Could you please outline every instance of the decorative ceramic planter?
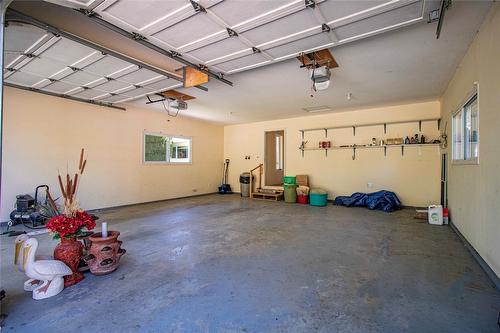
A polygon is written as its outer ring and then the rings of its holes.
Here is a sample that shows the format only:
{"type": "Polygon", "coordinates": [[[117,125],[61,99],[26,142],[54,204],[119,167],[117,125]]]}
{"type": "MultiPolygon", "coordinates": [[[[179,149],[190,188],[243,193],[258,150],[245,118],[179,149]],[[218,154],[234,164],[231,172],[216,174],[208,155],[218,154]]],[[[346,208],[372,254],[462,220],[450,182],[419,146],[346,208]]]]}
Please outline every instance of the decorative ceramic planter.
{"type": "Polygon", "coordinates": [[[98,275],[103,275],[111,273],[118,268],[119,262],[122,255],[126,253],[126,249],[121,249],[122,242],[117,239],[120,234],[118,231],[108,231],[108,237],[103,238],[101,233],[95,233],[88,238],[91,243],[90,248],[88,251],[88,255],[83,259],[88,263],[91,273],[98,275]]]}
{"type": "Polygon", "coordinates": [[[68,287],[77,283],[84,279],[83,274],[78,271],[79,263],[83,253],[83,244],[74,238],[61,238],[61,242],[55,247],[54,252],[54,259],[59,260],[63,262],[71,269],[73,273],[72,275],[64,276],[64,287],[68,287]]]}
{"type": "Polygon", "coordinates": [[[82,232],[80,236],[76,239],[79,239],[77,240],[83,243],[83,255],[80,261],[79,265],[78,270],[83,273],[84,272],[89,271],[89,269],[88,265],[85,261],[84,259],[88,254],[88,252],[90,248],[91,243],[89,239],[89,235],[90,236],[95,232],[87,231],[86,232],[82,232]]]}

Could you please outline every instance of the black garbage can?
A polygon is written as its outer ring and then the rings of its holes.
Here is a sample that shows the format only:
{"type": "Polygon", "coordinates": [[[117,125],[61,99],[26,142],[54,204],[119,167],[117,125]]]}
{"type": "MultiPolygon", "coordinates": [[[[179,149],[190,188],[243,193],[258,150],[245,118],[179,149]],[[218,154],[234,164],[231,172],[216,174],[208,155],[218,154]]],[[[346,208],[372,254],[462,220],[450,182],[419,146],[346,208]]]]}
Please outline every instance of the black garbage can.
{"type": "Polygon", "coordinates": [[[240,174],[240,192],[242,197],[249,197],[250,195],[250,178],[251,176],[250,172],[242,172],[244,173],[240,174]]]}

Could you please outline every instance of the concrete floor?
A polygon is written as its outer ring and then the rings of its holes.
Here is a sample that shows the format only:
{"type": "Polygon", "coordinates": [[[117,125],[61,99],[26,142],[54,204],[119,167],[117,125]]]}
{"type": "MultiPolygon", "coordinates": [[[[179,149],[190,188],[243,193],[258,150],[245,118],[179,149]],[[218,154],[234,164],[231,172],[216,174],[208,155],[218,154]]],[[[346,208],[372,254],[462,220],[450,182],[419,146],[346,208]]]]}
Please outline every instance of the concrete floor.
{"type": "MultiPolygon", "coordinates": [[[[112,229],[122,232],[123,247],[129,252],[122,258],[121,267],[113,274],[99,277],[87,274],[84,281],[47,300],[33,301],[30,293],[22,291],[23,275],[12,266],[13,238],[1,236],[1,282],[8,295],[2,302],[2,312],[8,315],[3,329],[7,332],[335,332],[499,332],[497,318],[500,308],[500,295],[449,227],[432,226],[414,221],[411,209],[390,214],[363,209],[328,206],[323,208],[272,202],[242,200],[237,196],[206,196],[109,210],[100,214],[102,221],[108,221],[112,229]]],[[[55,245],[47,235],[37,237],[41,243],[40,254],[49,254],[55,245]]]]}

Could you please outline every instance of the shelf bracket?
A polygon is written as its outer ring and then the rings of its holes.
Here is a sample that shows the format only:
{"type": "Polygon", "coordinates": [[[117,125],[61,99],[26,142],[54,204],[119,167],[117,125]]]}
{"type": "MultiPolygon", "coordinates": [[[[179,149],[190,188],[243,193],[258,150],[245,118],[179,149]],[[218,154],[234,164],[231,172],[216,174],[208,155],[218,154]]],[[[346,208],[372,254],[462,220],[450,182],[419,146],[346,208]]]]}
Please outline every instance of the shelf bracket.
{"type": "Polygon", "coordinates": [[[422,122],[423,121],[419,120],[419,132],[421,132],[422,122]]]}
{"type": "Polygon", "coordinates": [[[325,157],[328,157],[328,149],[325,149],[325,157]]]}
{"type": "Polygon", "coordinates": [[[388,133],[387,132],[387,124],[385,123],[383,124],[384,128],[384,134],[388,133]]]}
{"type": "Polygon", "coordinates": [[[352,160],[355,160],[356,158],[356,149],[357,148],[353,147],[353,151],[352,160]]]}
{"type": "Polygon", "coordinates": [[[384,146],[384,156],[387,156],[387,148],[388,147],[384,146]]]}
{"type": "Polygon", "coordinates": [[[328,129],[325,128],[324,130],[325,132],[325,138],[329,137],[328,136],[328,129]]]}
{"type": "Polygon", "coordinates": [[[404,147],[402,144],[401,149],[401,155],[404,156],[404,147]]]}
{"type": "Polygon", "coordinates": [[[304,132],[302,129],[301,133],[302,137],[302,141],[304,141],[304,132]]]}
{"type": "Polygon", "coordinates": [[[437,119],[437,127],[439,131],[440,129],[441,119],[437,119]]]}
{"type": "Polygon", "coordinates": [[[354,126],[352,126],[353,130],[353,136],[356,136],[356,127],[354,126]]]}

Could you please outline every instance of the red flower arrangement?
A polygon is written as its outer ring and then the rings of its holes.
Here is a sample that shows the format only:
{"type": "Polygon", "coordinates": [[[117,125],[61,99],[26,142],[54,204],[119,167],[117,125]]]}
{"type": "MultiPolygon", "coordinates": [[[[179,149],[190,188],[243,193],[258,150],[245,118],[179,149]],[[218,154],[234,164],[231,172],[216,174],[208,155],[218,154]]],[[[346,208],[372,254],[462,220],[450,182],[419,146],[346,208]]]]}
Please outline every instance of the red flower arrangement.
{"type": "Polygon", "coordinates": [[[83,229],[92,230],[96,225],[93,217],[79,208],[76,198],[79,182],[81,180],[87,161],[84,157],[84,150],[82,147],[78,168],[78,172],[72,178],[67,172],[64,185],[63,178],[59,173],[58,179],[63,199],[64,197],[63,213],[50,219],[46,225],[47,229],[54,234],[53,239],[67,238],[68,239],[77,237],[83,234],[83,229]]]}
{"type": "Polygon", "coordinates": [[[91,215],[83,211],[77,211],[73,216],[59,215],[54,217],[50,219],[46,226],[48,230],[54,233],[54,239],[65,238],[72,238],[80,236],[83,232],[83,228],[86,228],[87,230],[91,230],[97,225],[91,215]]]}

